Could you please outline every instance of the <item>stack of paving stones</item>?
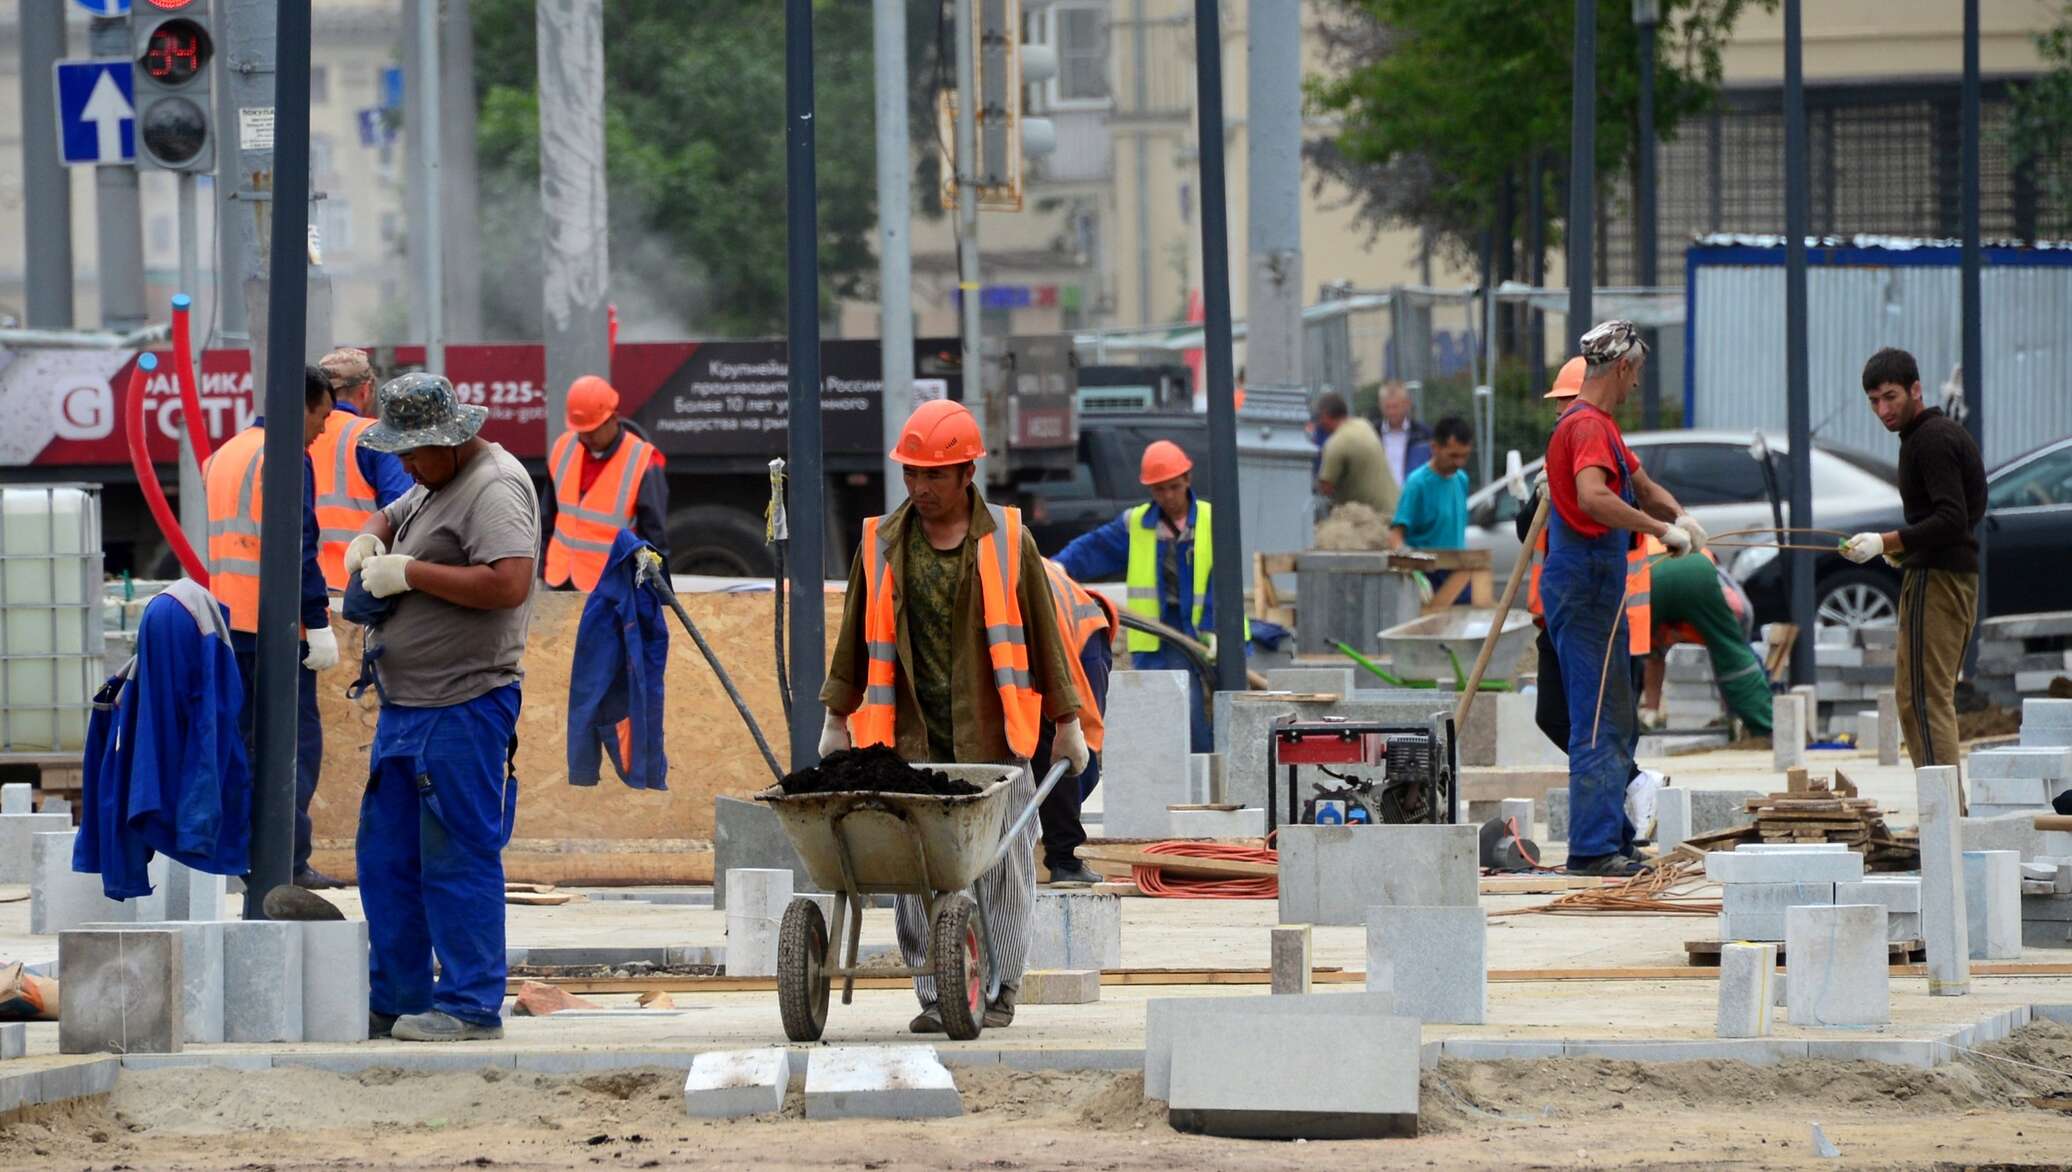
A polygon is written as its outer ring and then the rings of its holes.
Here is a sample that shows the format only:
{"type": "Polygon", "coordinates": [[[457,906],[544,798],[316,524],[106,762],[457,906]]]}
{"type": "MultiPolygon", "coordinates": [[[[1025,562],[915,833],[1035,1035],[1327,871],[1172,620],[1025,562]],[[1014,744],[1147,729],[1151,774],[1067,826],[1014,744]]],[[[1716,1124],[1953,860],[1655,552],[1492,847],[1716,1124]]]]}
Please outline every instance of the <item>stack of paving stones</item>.
{"type": "Polygon", "coordinates": [[[1970,817],[1991,817],[2015,813],[2051,813],[2053,799],[2072,786],[2072,747],[2023,745],[1980,749],[1968,754],[1965,772],[1970,817]]]}
{"type": "Polygon", "coordinates": [[[1705,857],[1705,875],[1724,886],[1717,939],[1724,942],[1785,940],[1788,910],[1795,907],[1835,905],[1837,884],[1863,880],[1863,857],[1839,844],[1776,845],[1744,844],[1734,851],[1709,851],[1705,857]]]}
{"type": "Polygon", "coordinates": [[[1815,646],[1818,709],[1809,730],[1817,739],[1843,733],[1858,733],[1857,716],[1868,702],[1875,702],[1880,691],[1891,688],[1896,664],[1897,628],[1821,628],[1822,643],[1815,646]]]}
{"type": "Polygon", "coordinates": [[[2072,610],[2037,614],[2017,615],[1982,620],[1979,625],[1979,654],[1977,670],[1971,681],[1991,700],[2005,708],[2047,694],[2055,678],[2072,676],[2072,610]]]}
{"type": "Polygon", "coordinates": [[[1667,730],[1696,730],[1717,727],[1725,722],[1727,714],[1716,686],[1709,653],[1703,646],[1679,643],[1666,651],[1660,713],[1667,730]]]}

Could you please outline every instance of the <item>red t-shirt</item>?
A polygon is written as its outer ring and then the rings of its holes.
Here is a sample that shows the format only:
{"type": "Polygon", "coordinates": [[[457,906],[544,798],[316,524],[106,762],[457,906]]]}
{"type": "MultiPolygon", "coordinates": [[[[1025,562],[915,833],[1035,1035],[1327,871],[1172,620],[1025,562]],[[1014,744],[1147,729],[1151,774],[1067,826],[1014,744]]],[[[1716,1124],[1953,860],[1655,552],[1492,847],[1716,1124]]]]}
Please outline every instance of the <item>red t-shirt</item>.
{"type": "Polygon", "coordinates": [[[1625,443],[1614,418],[1588,402],[1578,402],[1558,422],[1547,449],[1546,463],[1552,500],[1562,519],[1579,535],[1589,539],[1604,535],[1609,528],[1595,521],[1580,506],[1575,477],[1582,468],[1599,467],[1606,471],[1610,489],[1617,494],[1624,488],[1614,452],[1624,459],[1627,469],[1640,470],[1641,461],[1625,443]]]}

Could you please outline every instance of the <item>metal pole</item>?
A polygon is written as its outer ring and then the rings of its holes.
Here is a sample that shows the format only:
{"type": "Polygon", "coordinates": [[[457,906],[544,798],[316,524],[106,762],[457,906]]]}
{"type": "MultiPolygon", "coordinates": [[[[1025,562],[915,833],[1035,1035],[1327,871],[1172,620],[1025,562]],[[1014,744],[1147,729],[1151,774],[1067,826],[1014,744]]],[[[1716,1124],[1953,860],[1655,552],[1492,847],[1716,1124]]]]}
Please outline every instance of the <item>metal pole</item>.
{"type": "MultiPolygon", "coordinates": [[[[139,171],[130,163],[102,164],[95,168],[99,295],[103,328],[118,333],[140,328],[147,320],[139,184],[139,171]]],[[[130,57],[129,18],[95,17],[90,24],[89,49],[95,57],[130,57]]]]}
{"type": "MultiPolygon", "coordinates": [[[[207,506],[201,472],[187,428],[179,428],[179,506],[180,526],[191,545],[202,550],[206,540],[207,506]]],[[[176,174],[178,243],[178,291],[194,298],[198,292],[198,257],[197,176],[190,171],[176,174]]],[[[197,338],[195,350],[199,353],[201,340],[197,338]]]]}
{"type": "Polygon", "coordinates": [[[441,122],[439,0],[412,0],[408,58],[419,67],[408,81],[406,97],[409,136],[410,187],[419,231],[409,242],[413,273],[413,300],[417,306],[426,353],[426,369],[443,372],[445,344],[441,183],[441,122]]]}
{"type": "Polygon", "coordinates": [[[1213,534],[1211,590],[1215,603],[1218,690],[1243,692],[1248,686],[1245,662],[1241,511],[1239,507],[1238,464],[1226,204],[1225,129],[1223,110],[1222,46],[1218,0],[1195,0],[1199,177],[1201,192],[1202,255],[1212,499],[1222,507],[1213,534]]]}
{"type": "Polygon", "coordinates": [[[1595,75],[1596,31],[1596,0],[1576,0],[1572,84],[1572,127],[1568,209],[1565,227],[1567,245],[1566,274],[1569,285],[1569,311],[1563,354],[1571,352],[1582,335],[1593,326],[1592,312],[1596,106],[1595,75]]]}
{"type": "MultiPolygon", "coordinates": [[[[1963,65],[1961,108],[1962,257],[1961,280],[1962,324],[1962,381],[1966,411],[1966,426],[1984,456],[1987,452],[1983,398],[1982,279],[1980,160],[1981,146],[1979,0],[1964,0],[1963,65]]],[[[1977,531],[1980,554],[1977,613],[1981,618],[1991,613],[1988,604],[1987,549],[1991,525],[1981,525],[1977,531]]],[[[1966,655],[1966,672],[1975,669],[1978,649],[1978,627],[1974,624],[1966,655]]]]}
{"type": "MultiPolygon", "coordinates": [[[[1250,0],[1248,19],[1247,184],[1249,195],[1248,387],[1255,389],[1301,391],[1305,386],[1302,302],[1304,288],[1301,231],[1302,175],[1301,0],[1250,0]]],[[[1227,511],[1238,502],[1233,495],[1214,498],[1227,511]]]]}
{"type": "MultiPolygon", "coordinates": [[[[1490,484],[1493,467],[1493,432],[1498,360],[1498,307],[1496,297],[1496,250],[1498,246],[1498,232],[1493,230],[1487,235],[1484,255],[1483,376],[1475,394],[1477,410],[1471,415],[1480,432],[1478,445],[1480,484],[1490,484]]],[[[1503,228],[1507,247],[1509,226],[1507,221],[1503,228]]]]}
{"type": "Polygon", "coordinates": [[[905,498],[901,465],[890,458],[905,419],[911,410],[914,357],[911,287],[910,197],[906,5],[904,0],[873,0],[875,77],[876,183],[879,233],[882,389],[883,497],[887,514],[905,498]]]}
{"type": "Polygon", "coordinates": [[[462,100],[441,102],[437,159],[441,214],[443,314],[439,335],[442,345],[455,338],[470,342],[482,341],[480,196],[476,144],[477,112],[473,96],[475,71],[470,0],[442,0],[441,32],[436,44],[440,88],[464,96],[462,100]]]}
{"type": "MultiPolygon", "coordinates": [[[[957,93],[955,127],[955,170],[958,198],[956,235],[959,270],[959,293],[961,353],[960,368],[966,403],[983,403],[980,304],[982,294],[977,215],[976,60],[975,42],[976,14],[974,0],[957,0],[955,24],[957,93]]],[[[985,418],[982,407],[973,413],[985,418]]]]}
{"type": "Polygon", "coordinates": [[[260,590],[255,709],[256,749],[250,876],[245,918],[265,919],[261,895],[291,880],[296,804],[297,687],[303,469],[302,433],[307,254],[311,24],[310,0],[282,0],[278,3],[274,137],[275,183],[266,324],[268,356],[264,403],[268,420],[263,447],[260,590]]]}
{"type": "Polygon", "coordinates": [[[74,325],[70,180],[67,168],[59,161],[56,140],[57,115],[52,77],[52,66],[66,54],[66,6],[38,0],[18,0],[25,256],[24,275],[27,325],[32,328],[71,329],[74,325]]]}
{"type": "MultiPolygon", "coordinates": [[[[1654,98],[1659,0],[1634,0],[1634,19],[1637,27],[1639,48],[1638,141],[1636,145],[1635,186],[1635,206],[1638,283],[1644,287],[1654,287],[1658,278],[1658,244],[1656,151],[1654,98]]],[[[1643,367],[1642,402],[1644,428],[1652,430],[1661,427],[1661,386],[1659,365],[1651,361],[1643,367]]],[[[1657,331],[1650,329],[1644,334],[1651,351],[1656,349],[1657,331]]]]}
{"type": "MultiPolygon", "coordinates": [[[[238,134],[226,129],[238,127],[240,109],[270,109],[274,103],[274,61],[277,11],[271,0],[220,0],[219,12],[215,125],[226,130],[218,135],[215,192],[217,203],[217,268],[212,336],[206,344],[237,348],[251,341],[251,307],[246,282],[265,280],[266,214],[271,205],[272,146],[245,149],[238,134]]],[[[254,385],[259,387],[264,363],[262,352],[252,354],[254,385]]]]}
{"type": "MultiPolygon", "coordinates": [[[[819,693],[824,676],[825,490],[823,471],[815,159],[812,13],[815,0],[785,0],[789,416],[788,455],[792,492],[787,511],[791,532],[789,677],[793,688],[790,752],[792,769],[817,762],[819,725],[810,715],[820,711],[819,693]]],[[[959,24],[964,56],[969,57],[968,24],[959,24]]],[[[968,163],[969,153],[959,153],[960,172],[968,163]]]]}
{"type": "Polygon", "coordinates": [[[564,429],[568,388],[578,376],[609,373],[607,294],[609,282],[602,0],[540,0],[536,9],[538,56],[544,263],[543,302],[548,410],[545,425],[549,442],[564,429]]]}
{"type": "MultiPolygon", "coordinates": [[[[1528,171],[1527,221],[1526,229],[1528,253],[1527,282],[1537,290],[1545,283],[1544,196],[1545,176],[1542,152],[1536,147],[1532,150],[1528,171]]],[[[1546,376],[1545,313],[1536,307],[1528,309],[1527,317],[1529,333],[1528,349],[1531,369],[1531,384],[1537,386],[1546,376]]],[[[1494,443],[1494,436],[1484,437],[1484,443],[1494,443]]]]}
{"type": "MultiPolygon", "coordinates": [[[[1787,254],[1785,299],[1789,456],[1792,472],[1790,502],[1791,526],[1804,528],[1813,524],[1810,454],[1811,438],[1807,309],[1807,237],[1810,215],[1808,160],[1802,65],[1801,0],[1785,0],[1784,125],[1787,254]]],[[[1815,583],[1812,551],[1800,549],[1788,552],[1790,614],[1800,633],[1792,652],[1791,675],[1794,685],[1815,682],[1815,583]]]]}
{"type": "Polygon", "coordinates": [[[1150,166],[1150,143],[1146,118],[1149,103],[1148,84],[1149,63],[1146,0],[1132,0],[1131,14],[1133,38],[1132,62],[1133,88],[1132,112],[1139,121],[1132,127],[1136,223],[1135,243],[1138,296],[1138,325],[1154,322],[1151,227],[1150,166]]]}

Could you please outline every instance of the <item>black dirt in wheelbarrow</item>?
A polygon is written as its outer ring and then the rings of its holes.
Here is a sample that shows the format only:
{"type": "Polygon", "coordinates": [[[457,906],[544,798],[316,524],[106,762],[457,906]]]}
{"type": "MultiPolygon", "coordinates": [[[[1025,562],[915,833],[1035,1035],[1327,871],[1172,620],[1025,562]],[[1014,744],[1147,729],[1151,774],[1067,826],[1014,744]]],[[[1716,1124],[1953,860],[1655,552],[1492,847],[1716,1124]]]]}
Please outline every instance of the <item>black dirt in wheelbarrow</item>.
{"type": "Polygon", "coordinates": [[[914,768],[887,746],[875,746],[838,751],[822,759],[819,765],[794,772],[780,781],[780,788],[788,795],[857,791],[944,796],[966,796],[981,793],[980,787],[947,776],[939,771],[914,768]]]}

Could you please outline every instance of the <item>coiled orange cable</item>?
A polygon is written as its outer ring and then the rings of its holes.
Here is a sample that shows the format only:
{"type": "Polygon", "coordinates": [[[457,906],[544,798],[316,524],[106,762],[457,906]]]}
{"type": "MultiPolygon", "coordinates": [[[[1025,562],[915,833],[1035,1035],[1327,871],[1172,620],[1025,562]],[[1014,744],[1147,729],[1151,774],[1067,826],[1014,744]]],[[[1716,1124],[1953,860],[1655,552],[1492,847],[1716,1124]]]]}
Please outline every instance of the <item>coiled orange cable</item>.
{"type": "MultiPolygon", "coordinates": [[[[1207,879],[1166,875],[1160,867],[1144,864],[1132,866],[1132,879],[1145,896],[1191,899],[1275,899],[1278,895],[1277,877],[1268,876],[1207,879]]],[[[1148,853],[1178,857],[1277,864],[1278,852],[1270,847],[1252,847],[1187,840],[1175,840],[1147,844],[1142,849],[1148,853]]]]}

